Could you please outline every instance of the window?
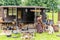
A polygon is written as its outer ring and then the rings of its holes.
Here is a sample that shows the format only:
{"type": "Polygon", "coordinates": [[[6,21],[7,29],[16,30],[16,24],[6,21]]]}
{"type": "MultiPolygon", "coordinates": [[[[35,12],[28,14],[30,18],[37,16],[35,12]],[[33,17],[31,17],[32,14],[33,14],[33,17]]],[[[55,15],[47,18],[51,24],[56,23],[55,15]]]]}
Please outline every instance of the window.
{"type": "Polygon", "coordinates": [[[13,15],[16,15],[17,13],[17,9],[15,8],[13,8],[13,15]]]}
{"type": "Polygon", "coordinates": [[[8,15],[12,15],[12,8],[9,8],[8,15]]]}
{"type": "Polygon", "coordinates": [[[9,15],[16,15],[17,13],[17,12],[16,8],[9,8],[9,12],[8,10],[9,15]]]}

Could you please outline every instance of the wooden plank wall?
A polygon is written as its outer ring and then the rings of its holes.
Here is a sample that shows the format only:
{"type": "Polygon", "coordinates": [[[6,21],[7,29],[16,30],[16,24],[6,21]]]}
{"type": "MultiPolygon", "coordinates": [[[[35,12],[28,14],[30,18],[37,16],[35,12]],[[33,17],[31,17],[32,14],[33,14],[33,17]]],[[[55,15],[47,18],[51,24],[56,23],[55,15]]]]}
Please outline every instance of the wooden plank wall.
{"type": "Polygon", "coordinates": [[[3,17],[4,16],[3,12],[3,8],[1,6],[0,9],[0,17],[3,17]]]}

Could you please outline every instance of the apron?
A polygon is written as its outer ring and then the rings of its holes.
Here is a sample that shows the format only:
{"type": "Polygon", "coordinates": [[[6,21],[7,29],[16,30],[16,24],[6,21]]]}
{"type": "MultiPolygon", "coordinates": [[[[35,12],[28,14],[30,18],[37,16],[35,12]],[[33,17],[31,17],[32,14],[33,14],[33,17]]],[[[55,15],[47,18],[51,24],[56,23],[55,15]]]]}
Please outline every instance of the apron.
{"type": "Polygon", "coordinates": [[[36,26],[37,31],[38,33],[42,33],[43,31],[43,29],[40,23],[39,22],[36,26]]]}

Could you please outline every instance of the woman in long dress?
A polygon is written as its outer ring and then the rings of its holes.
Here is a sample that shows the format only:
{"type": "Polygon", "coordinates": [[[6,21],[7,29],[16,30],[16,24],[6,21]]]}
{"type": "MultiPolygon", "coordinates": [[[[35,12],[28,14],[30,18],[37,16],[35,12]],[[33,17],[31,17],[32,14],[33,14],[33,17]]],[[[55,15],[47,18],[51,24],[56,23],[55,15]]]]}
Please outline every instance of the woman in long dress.
{"type": "Polygon", "coordinates": [[[38,33],[42,33],[43,31],[42,19],[42,16],[38,16],[40,17],[37,17],[37,21],[36,28],[38,33]]]}

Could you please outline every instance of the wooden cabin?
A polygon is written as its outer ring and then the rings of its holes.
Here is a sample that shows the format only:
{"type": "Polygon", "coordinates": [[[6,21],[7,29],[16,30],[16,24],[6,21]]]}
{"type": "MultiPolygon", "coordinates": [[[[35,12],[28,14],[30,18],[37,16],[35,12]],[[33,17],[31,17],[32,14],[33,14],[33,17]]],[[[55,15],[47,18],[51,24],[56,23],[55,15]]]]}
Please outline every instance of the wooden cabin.
{"type": "Polygon", "coordinates": [[[27,24],[36,22],[36,18],[38,15],[42,15],[43,16],[43,20],[45,20],[44,17],[45,19],[44,15],[45,17],[45,9],[48,9],[46,7],[34,6],[0,6],[0,17],[2,17],[3,21],[9,23],[14,22],[12,21],[16,22],[16,25],[20,24],[18,23],[23,23],[27,24]],[[38,11],[35,11],[36,10],[38,11]]]}

